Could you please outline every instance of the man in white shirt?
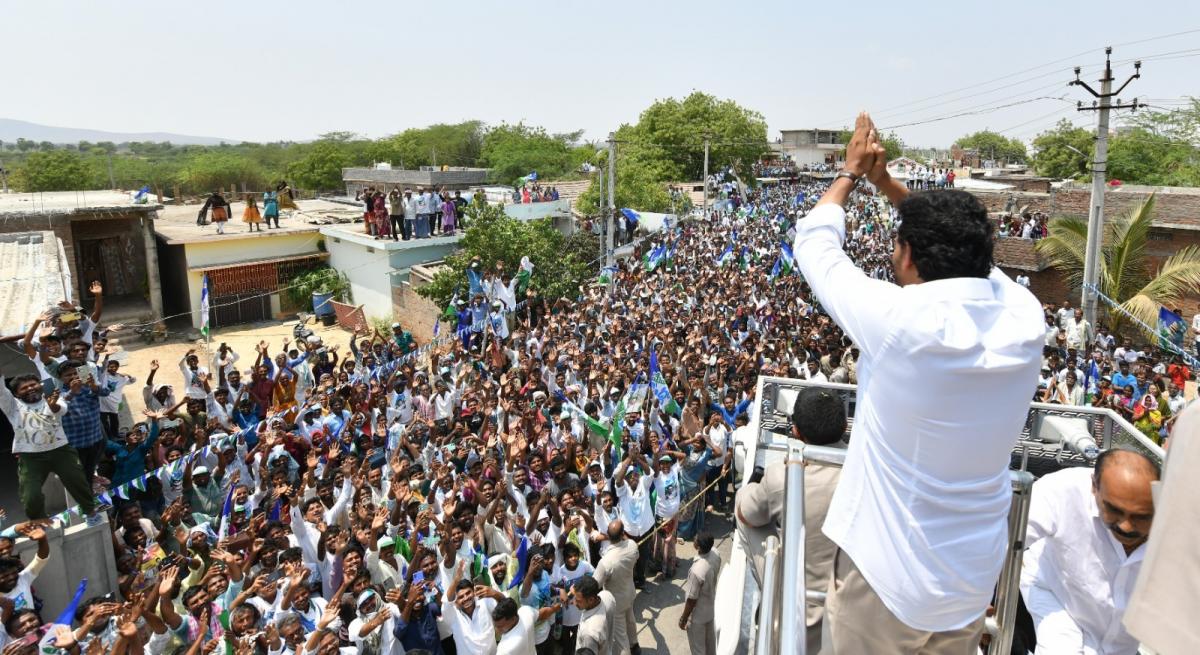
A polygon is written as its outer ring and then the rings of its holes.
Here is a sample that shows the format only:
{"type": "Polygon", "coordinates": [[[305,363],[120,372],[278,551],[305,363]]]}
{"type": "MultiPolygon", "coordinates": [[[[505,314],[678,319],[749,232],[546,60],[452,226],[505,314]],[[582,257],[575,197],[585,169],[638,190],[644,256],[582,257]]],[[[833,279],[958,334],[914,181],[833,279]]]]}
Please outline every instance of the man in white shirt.
{"type": "Polygon", "coordinates": [[[1033,619],[1037,636],[1037,654],[1123,655],[1137,652],[1139,642],[1125,631],[1121,621],[1139,573],[1154,516],[1151,483],[1159,479],[1159,466],[1144,455],[1133,450],[1111,449],[1101,453],[1094,469],[1072,467],[1048,474],[1033,485],[1020,589],[1033,619]]]}
{"type": "Polygon", "coordinates": [[[847,149],[847,164],[809,215],[799,222],[793,250],[800,268],[822,306],[860,349],[858,376],[860,393],[846,462],[823,529],[839,548],[826,609],[836,653],[975,653],[1007,545],[1007,516],[1011,500],[1008,468],[1012,446],[1026,418],[1030,393],[1036,383],[1044,334],[1041,305],[1031,294],[992,266],[993,230],[984,206],[970,194],[957,191],[911,194],[887,174],[884,151],[869,117],[863,113],[847,149]],[[892,255],[897,285],[867,277],[844,253],[845,214],[842,206],[864,174],[898,207],[901,220],[892,255]],[[922,393],[896,393],[920,385],[922,393]]]}
{"type": "Polygon", "coordinates": [[[646,567],[652,556],[652,545],[650,540],[642,541],[646,534],[654,528],[655,516],[650,497],[650,493],[654,486],[654,478],[643,474],[638,464],[644,464],[647,471],[651,468],[642,456],[631,449],[626,458],[616,469],[613,480],[618,501],[620,519],[624,525],[627,536],[637,543],[638,557],[634,574],[635,588],[642,589],[645,581],[646,567]]]}
{"type": "Polygon", "coordinates": [[[492,613],[492,621],[499,639],[496,649],[496,655],[535,655],[534,636],[534,625],[537,619],[537,610],[528,606],[518,606],[516,602],[510,598],[505,598],[497,603],[492,613]]]}
{"type": "Polygon", "coordinates": [[[476,653],[480,655],[494,655],[496,651],[495,628],[493,624],[492,613],[497,604],[497,598],[504,598],[500,593],[486,586],[476,586],[468,579],[464,578],[467,562],[460,560],[452,584],[448,586],[445,595],[446,601],[443,605],[443,619],[451,629],[457,651],[461,653],[476,653]]]}

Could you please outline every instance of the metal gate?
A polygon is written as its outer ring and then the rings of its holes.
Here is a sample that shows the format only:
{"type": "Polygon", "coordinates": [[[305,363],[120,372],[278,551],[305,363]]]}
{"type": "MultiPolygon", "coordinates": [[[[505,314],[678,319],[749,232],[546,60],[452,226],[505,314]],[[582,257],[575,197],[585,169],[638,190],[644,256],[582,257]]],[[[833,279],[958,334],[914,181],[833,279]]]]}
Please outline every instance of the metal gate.
{"type": "Polygon", "coordinates": [[[238,324],[262,321],[271,318],[270,296],[259,293],[247,293],[214,297],[211,304],[212,308],[210,320],[213,327],[225,327],[238,324]]]}

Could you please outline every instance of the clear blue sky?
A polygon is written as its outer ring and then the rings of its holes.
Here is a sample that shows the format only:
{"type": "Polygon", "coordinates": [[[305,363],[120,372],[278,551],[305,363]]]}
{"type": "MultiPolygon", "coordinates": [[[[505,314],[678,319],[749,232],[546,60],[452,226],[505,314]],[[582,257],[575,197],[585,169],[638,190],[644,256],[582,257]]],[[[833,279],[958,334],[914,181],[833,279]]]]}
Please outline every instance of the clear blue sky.
{"type": "MultiPolygon", "coordinates": [[[[52,125],[119,131],[162,131],[248,140],[307,139],[330,130],[349,130],[375,137],[415,126],[477,118],[490,123],[525,121],[556,131],[582,130],[597,140],[622,122],[631,122],[652,100],[700,90],[734,100],[765,115],[773,139],[780,129],[843,126],[863,107],[879,114],[876,124],[888,126],[1045,95],[1084,98],[1083,90],[1054,85],[1071,79],[1070,66],[1101,64],[1104,47],[1200,27],[1200,2],[1167,1],[907,2],[708,2],[607,1],[281,2],[209,0],[205,2],[8,2],[3,12],[6,61],[1,116],[52,125]],[[1084,52],[1090,54],[922,103],[907,104],[1084,52]]],[[[988,128],[1026,139],[1063,116],[1089,125],[1092,119],[1060,101],[1042,100],[1010,108],[897,130],[907,143],[944,146],[966,132],[988,128]]],[[[1148,61],[1127,96],[1171,99],[1200,92],[1200,31],[1116,48],[1116,59],[1186,50],[1193,56],[1148,61]]]]}

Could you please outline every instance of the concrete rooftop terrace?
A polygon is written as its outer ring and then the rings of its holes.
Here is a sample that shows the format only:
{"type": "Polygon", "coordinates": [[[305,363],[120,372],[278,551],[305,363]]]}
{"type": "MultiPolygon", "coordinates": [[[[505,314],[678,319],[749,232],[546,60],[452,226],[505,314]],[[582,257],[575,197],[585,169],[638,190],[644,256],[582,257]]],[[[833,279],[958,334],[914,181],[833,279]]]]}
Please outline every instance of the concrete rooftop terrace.
{"type": "Polygon", "coordinates": [[[0,194],[0,215],[64,215],[115,212],[153,211],[161,208],[153,195],[147,196],[148,203],[134,204],[132,192],[103,190],[92,190],[88,191],[72,191],[0,194]]]}
{"type": "Polygon", "coordinates": [[[249,227],[241,218],[246,205],[243,201],[231,202],[231,219],[225,224],[225,235],[217,234],[215,225],[210,222],[204,226],[196,225],[196,218],[203,204],[168,205],[160,209],[155,226],[155,233],[169,245],[253,238],[267,238],[281,234],[315,233],[324,225],[335,224],[339,221],[350,221],[361,216],[362,210],[349,205],[318,199],[297,201],[297,211],[282,210],[279,228],[268,228],[264,220],[261,233],[256,229],[253,234],[249,233],[249,227]]]}

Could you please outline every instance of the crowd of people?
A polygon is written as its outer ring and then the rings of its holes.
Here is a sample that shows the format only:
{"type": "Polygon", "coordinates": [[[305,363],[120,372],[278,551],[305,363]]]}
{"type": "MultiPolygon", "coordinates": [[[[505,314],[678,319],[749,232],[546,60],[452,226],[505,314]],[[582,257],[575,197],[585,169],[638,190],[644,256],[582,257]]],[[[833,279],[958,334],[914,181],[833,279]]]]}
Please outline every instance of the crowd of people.
{"type": "Polygon", "coordinates": [[[908,171],[905,182],[906,188],[910,190],[923,190],[955,188],[954,180],[956,175],[953,169],[921,166],[908,171]]]}
{"type": "MultiPolygon", "coordinates": [[[[501,263],[476,261],[468,272],[469,296],[456,304],[458,334],[418,359],[399,324],[393,335],[353,334],[346,345],[299,339],[238,354],[223,344],[208,355],[191,350],[170,373],[154,363],[141,384],[146,412],[133,426],[117,426],[114,401],[138,385],[108,353],[98,310],[87,318],[66,307],[47,313],[24,342],[40,373],[17,378],[4,408],[19,432],[40,447],[59,444],[54,456],[20,452],[28,532],[45,520],[39,485],[51,471],[63,479],[89,517],[110,514],[121,588],[116,598],[95,598],[79,605],[73,638],[54,634],[42,640],[107,651],[196,652],[217,641],[230,652],[328,652],[347,646],[369,651],[492,652],[500,632],[500,652],[510,652],[504,634],[543,653],[606,652],[609,643],[637,652],[631,604],[638,589],[677,578],[675,541],[703,539],[706,516],[730,509],[730,432],[749,421],[756,377],[760,373],[854,381],[856,350],[823,312],[817,311],[787,246],[796,222],[814,202],[822,187],[792,185],[727,197],[732,206],[642,242],[605,285],[585,286],[577,299],[548,302],[529,281],[528,268],[509,271],[501,263]],[[95,506],[91,484],[115,507],[95,506]],[[652,266],[642,254],[658,253],[652,266]]],[[[873,195],[863,194],[853,213],[850,251],[882,275],[891,216],[873,195]]],[[[6,640],[20,640],[43,624],[28,601],[8,616],[6,640]]],[[[693,605],[692,622],[712,621],[710,609],[693,605]]]]}
{"type": "MultiPolygon", "coordinates": [[[[901,237],[895,208],[870,189],[811,183],[747,190],[721,179],[721,207],[640,241],[635,253],[570,299],[546,300],[537,289],[536,262],[472,261],[454,307],[453,333],[421,350],[397,322],[391,334],[355,331],[343,345],[308,334],[239,354],[222,343],[210,353],[190,350],[170,373],[153,363],[141,388],[147,410],[131,427],[117,421],[114,401],[136,383],[108,353],[99,305],[89,317],[67,302],[31,326],[23,344],[39,373],[4,381],[0,402],[14,429],[25,521],[0,543],[0,612],[5,653],[47,652],[293,654],[303,653],[638,654],[633,601],[640,590],[680,579],[675,546],[693,540],[700,556],[685,575],[684,628],[696,653],[713,653],[714,586],[721,564],[705,522],[715,513],[732,513],[732,432],[754,420],[756,378],[761,375],[859,383],[861,358],[877,353],[880,325],[855,324],[845,310],[851,296],[814,292],[815,265],[798,251],[828,223],[842,236],[819,257],[843,256],[872,290],[911,280],[913,263],[895,268],[892,244],[901,237]],[[110,521],[120,589],[113,595],[94,594],[76,606],[66,625],[50,626],[38,613],[32,587],[48,556],[41,484],[51,472],[60,477],[91,524],[110,521]],[[29,565],[10,556],[17,535],[40,543],[29,565]],[[813,210],[836,191],[845,214],[813,210]]],[[[432,224],[454,232],[461,194],[364,189],[368,230],[377,237],[428,238],[432,224]]],[[[1054,343],[1044,342],[1051,375],[1058,375],[1099,339],[1054,307],[1054,343]]],[[[835,569],[848,588],[864,588],[855,563],[875,574],[883,564],[857,549],[835,569]]],[[[1141,360],[1126,346],[1110,351],[1122,371],[1141,360]]],[[[1151,395],[1152,364],[1135,375],[1134,388],[1151,395]]],[[[993,505],[989,489],[961,491],[993,505]]],[[[861,536],[843,524],[834,541],[861,536]]],[[[843,502],[844,518],[863,510],[843,502]]]]}
{"type": "Polygon", "coordinates": [[[394,186],[389,190],[372,187],[367,187],[358,191],[354,200],[364,203],[363,223],[365,233],[379,240],[392,239],[393,241],[429,238],[435,236],[454,236],[456,229],[463,229],[464,208],[472,201],[463,197],[461,190],[455,190],[452,194],[443,187],[439,189],[418,187],[415,196],[412,189],[407,188],[402,191],[399,186],[394,186]]]}
{"type": "Polygon", "coordinates": [[[1026,211],[1015,215],[1007,213],[1001,215],[998,220],[998,236],[1007,237],[1035,240],[1039,240],[1048,235],[1048,218],[1043,212],[1032,212],[1026,211]]]}
{"type": "MultiPolygon", "coordinates": [[[[261,231],[264,220],[269,228],[279,228],[280,209],[293,210],[297,209],[290,184],[282,180],[276,184],[274,189],[261,193],[262,211],[258,205],[260,196],[256,194],[243,194],[242,199],[245,205],[241,221],[247,224],[247,232],[261,231]]],[[[204,226],[208,224],[210,216],[218,234],[225,234],[225,225],[232,217],[232,206],[220,190],[212,192],[205,200],[197,215],[197,225],[204,226]]]]}
{"type": "Polygon", "coordinates": [[[532,203],[556,201],[560,199],[560,195],[558,189],[553,186],[545,186],[535,183],[525,183],[520,185],[514,186],[511,196],[511,200],[513,204],[528,204],[532,203]]]}

